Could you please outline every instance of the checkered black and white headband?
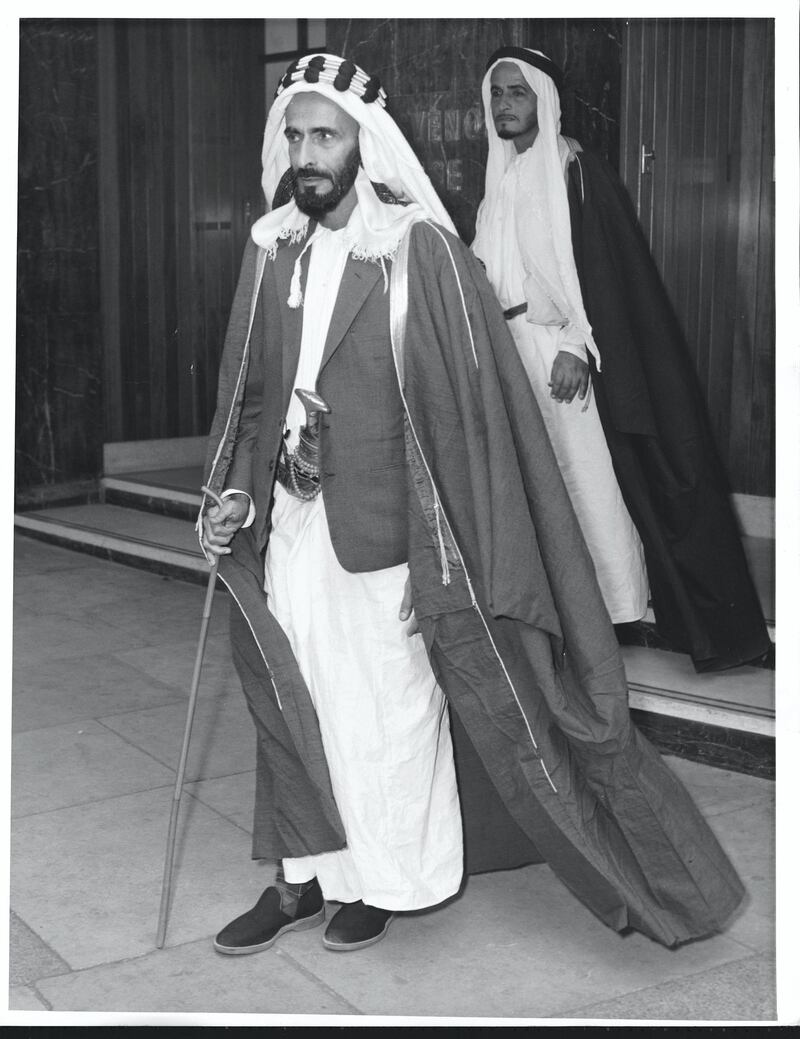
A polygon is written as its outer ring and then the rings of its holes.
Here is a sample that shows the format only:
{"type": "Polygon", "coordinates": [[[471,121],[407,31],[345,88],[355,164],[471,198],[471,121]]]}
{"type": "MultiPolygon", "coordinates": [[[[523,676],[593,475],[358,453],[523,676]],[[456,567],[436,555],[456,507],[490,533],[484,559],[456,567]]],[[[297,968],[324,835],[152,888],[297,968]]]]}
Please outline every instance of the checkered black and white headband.
{"type": "Polygon", "coordinates": [[[328,84],[338,91],[343,92],[349,91],[366,103],[376,102],[385,109],[387,96],[377,76],[370,76],[351,61],[330,55],[314,54],[299,58],[288,67],[277,88],[275,98],[294,83],[302,81],[313,84],[319,82],[328,84]]]}

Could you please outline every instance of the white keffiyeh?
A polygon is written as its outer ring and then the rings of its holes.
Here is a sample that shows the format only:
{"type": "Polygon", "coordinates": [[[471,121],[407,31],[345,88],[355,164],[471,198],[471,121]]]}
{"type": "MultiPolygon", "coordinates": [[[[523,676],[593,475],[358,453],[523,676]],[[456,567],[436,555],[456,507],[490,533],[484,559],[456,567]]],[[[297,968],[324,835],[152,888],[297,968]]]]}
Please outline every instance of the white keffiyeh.
{"type": "MultiPolygon", "coordinates": [[[[417,220],[430,218],[455,234],[455,228],[424,170],[396,123],[380,104],[365,102],[352,91],[339,91],[327,82],[310,83],[301,80],[292,84],[280,93],[270,109],[265,130],[262,158],[263,166],[262,185],[269,207],[281,178],[290,166],[288,148],[284,133],[286,107],[295,95],[301,92],[317,93],[337,104],[359,123],[359,142],[362,164],[355,183],[360,219],[354,222],[348,242],[350,252],[355,258],[380,262],[393,256],[408,227],[417,220]],[[387,204],[380,201],[370,182],[385,184],[397,199],[408,205],[387,204]]],[[[279,239],[301,240],[305,237],[310,219],[292,200],[268,213],[256,222],[251,231],[254,241],[273,256],[279,239]]]]}

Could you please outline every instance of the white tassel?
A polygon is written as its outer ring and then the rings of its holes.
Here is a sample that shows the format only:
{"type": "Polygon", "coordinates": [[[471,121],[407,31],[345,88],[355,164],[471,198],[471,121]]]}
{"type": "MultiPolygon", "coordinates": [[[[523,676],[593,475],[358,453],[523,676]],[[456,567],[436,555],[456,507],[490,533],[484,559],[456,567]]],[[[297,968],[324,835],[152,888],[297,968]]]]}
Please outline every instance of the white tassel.
{"type": "Polygon", "coordinates": [[[295,263],[293,274],[290,285],[290,293],[287,301],[289,308],[296,309],[302,304],[303,299],[300,282],[301,273],[300,258],[295,263]]]}
{"type": "Polygon", "coordinates": [[[400,239],[378,247],[362,242],[353,242],[350,247],[350,254],[353,259],[369,262],[379,263],[383,268],[385,260],[394,260],[398,248],[400,243],[400,239]]]}
{"type": "Polygon", "coordinates": [[[293,273],[290,285],[290,292],[287,302],[288,306],[293,309],[297,309],[303,303],[303,296],[301,286],[301,261],[306,251],[316,238],[316,234],[310,237],[301,251],[294,265],[293,273]]]}

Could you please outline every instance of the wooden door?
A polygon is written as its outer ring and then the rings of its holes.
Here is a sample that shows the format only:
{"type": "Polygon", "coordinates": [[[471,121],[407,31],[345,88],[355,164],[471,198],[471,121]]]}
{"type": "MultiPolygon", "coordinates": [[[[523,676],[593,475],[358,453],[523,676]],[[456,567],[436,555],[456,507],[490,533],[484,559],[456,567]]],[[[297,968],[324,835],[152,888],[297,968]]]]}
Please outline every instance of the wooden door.
{"type": "Polygon", "coordinates": [[[100,23],[100,109],[101,286],[105,371],[105,436],[108,441],[203,435],[208,431],[213,413],[219,355],[248,227],[263,209],[260,181],[260,155],[264,121],[263,20],[117,20],[100,23]]]}
{"type": "Polygon", "coordinates": [[[774,25],[767,19],[662,19],[631,21],[626,34],[623,56],[621,170],[682,326],[705,393],[717,442],[735,492],[774,496],[775,423],[774,418],[775,301],[774,296],[774,25]]]}

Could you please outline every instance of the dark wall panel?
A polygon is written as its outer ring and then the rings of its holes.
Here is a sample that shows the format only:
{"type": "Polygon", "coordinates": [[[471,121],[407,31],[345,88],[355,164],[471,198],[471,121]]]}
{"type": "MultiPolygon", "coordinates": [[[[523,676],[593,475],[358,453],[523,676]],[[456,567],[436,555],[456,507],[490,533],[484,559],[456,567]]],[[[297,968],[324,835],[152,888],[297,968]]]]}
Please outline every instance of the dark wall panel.
{"type": "Polygon", "coordinates": [[[101,169],[101,190],[108,219],[104,221],[103,256],[104,313],[119,312],[119,322],[107,325],[106,345],[108,396],[118,405],[107,412],[106,439],[115,441],[196,435],[207,432],[213,413],[217,371],[224,331],[250,215],[260,211],[260,149],[265,113],[263,90],[263,21],[131,20],[105,23],[101,37],[104,65],[117,102],[107,113],[101,169]]]}
{"type": "Polygon", "coordinates": [[[714,435],[736,492],[772,497],[775,490],[774,356],[775,352],[774,243],[774,25],[767,19],[695,19],[632,21],[626,39],[623,82],[622,175],[635,204],[680,323],[706,397],[714,435]],[[641,152],[654,153],[642,169],[641,152]]]}
{"type": "Polygon", "coordinates": [[[21,19],[20,32],[16,430],[16,487],[41,487],[93,475],[98,471],[102,439],[102,369],[99,310],[97,158],[97,35],[94,23],[81,21],[21,19]]]}
{"type": "Polygon", "coordinates": [[[20,24],[20,84],[16,486],[23,500],[35,489],[99,475],[104,441],[205,434],[212,419],[219,356],[242,249],[251,221],[261,211],[260,152],[265,113],[263,64],[264,26],[263,20],[85,20],[23,19],[20,24]]]}
{"type": "Polygon", "coordinates": [[[735,305],[734,361],[730,402],[735,409],[728,446],[737,483],[753,493],[775,494],[775,398],[774,389],[776,321],[774,292],[775,288],[774,81],[774,30],[772,21],[752,19],[745,24],[743,39],[743,89],[738,134],[740,156],[738,209],[739,227],[735,291],[730,293],[735,305]]]}

